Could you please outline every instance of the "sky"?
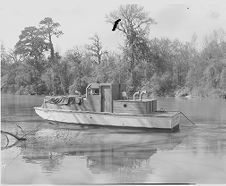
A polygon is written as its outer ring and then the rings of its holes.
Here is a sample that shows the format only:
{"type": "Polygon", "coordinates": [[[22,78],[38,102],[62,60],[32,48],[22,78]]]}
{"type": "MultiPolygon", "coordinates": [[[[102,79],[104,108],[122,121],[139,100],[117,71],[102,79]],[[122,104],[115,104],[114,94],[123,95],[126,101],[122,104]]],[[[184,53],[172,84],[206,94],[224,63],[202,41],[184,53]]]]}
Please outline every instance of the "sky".
{"type": "Polygon", "coordinates": [[[221,28],[226,31],[226,1],[222,0],[157,0],[92,0],[0,0],[0,42],[2,42],[7,49],[13,48],[16,43],[19,39],[19,35],[24,28],[28,26],[38,26],[38,24],[44,17],[51,17],[55,21],[61,23],[61,30],[65,33],[59,38],[54,40],[55,49],[61,54],[70,49],[77,46],[83,46],[92,42],[88,39],[97,33],[99,35],[105,49],[117,51],[120,44],[122,44],[123,38],[119,31],[112,31],[112,25],[106,22],[106,15],[115,10],[121,5],[130,4],[138,4],[144,7],[145,11],[149,12],[149,16],[155,20],[157,24],[151,26],[150,34],[149,38],[161,38],[178,39],[184,42],[191,41],[191,37],[195,32],[198,37],[199,46],[202,42],[204,37],[210,34],[213,30],[217,30],[221,28]]]}

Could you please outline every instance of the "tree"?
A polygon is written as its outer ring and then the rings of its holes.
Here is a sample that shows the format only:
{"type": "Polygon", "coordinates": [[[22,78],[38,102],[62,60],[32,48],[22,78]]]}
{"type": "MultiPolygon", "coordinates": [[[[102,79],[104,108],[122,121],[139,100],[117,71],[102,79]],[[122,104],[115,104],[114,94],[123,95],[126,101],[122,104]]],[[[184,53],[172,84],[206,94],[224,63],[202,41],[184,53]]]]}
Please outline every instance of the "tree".
{"type": "Polygon", "coordinates": [[[1,65],[5,63],[6,61],[6,57],[7,57],[5,48],[3,44],[4,43],[1,43],[0,54],[1,59],[0,57],[1,61],[1,65]]]}
{"type": "Polygon", "coordinates": [[[58,22],[54,22],[52,18],[48,17],[47,17],[42,20],[41,20],[39,24],[40,24],[40,30],[42,34],[43,35],[46,42],[47,42],[50,49],[50,58],[53,63],[55,56],[55,55],[53,43],[52,39],[54,39],[51,37],[56,36],[57,38],[63,34],[63,33],[60,29],[59,31],[60,24],[58,22]]]}
{"type": "Polygon", "coordinates": [[[8,56],[12,62],[13,63],[22,63],[23,59],[23,56],[16,53],[15,49],[11,49],[8,53],[8,56]]]}
{"type": "Polygon", "coordinates": [[[226,91],[226,68],[224,68],[221,73],[221,79],[220,84],[222,89],[226,91]]]}
{"type": "Polygon", "coordinates": [[[67,51],[62,63],[63,65],[61,70],[62,70],[61,76],[61,80],[63,83],[62,85],[67,92],[69,89],[69,93],[74,93],[75,90],[77,90],[84,94],[85,90],[85,89],[87,85],[87,77],[89,76],[89,72],[85,71],[87,70],[87,67],[85,63],[85,60],[83,60],[83,52],[82,52],[77,48],[72,49],[67,51]],[[64,72],[67,68],[68,70],[67,74],[64,73],[64,72]]]}
{"type": "Polygon", "coordinates": [[[89,39],[93,42],[91,44],[87,46],[88,51],[89,51],[91,56],[95,58],[93,61],[98,64],[100,64],[102,62],[102,58],[104,54],[107,54],[107,52],[103,50],[103,47],[99,37],[96,33],[94,36],[89,39]]]}
{"type": "Polygon", "coordinates": [[[46,80],[46,81],[50,90],[53,94],[58,94],[62,93],[62,90],[60,78],[60,62],[61,56],[59,56],[59,54],[54,51],[53,38],[54,36],[58,38],[59,37],[64,33],[60,30],[59,29],[60,25],[58,22],[54,22],[52,18],[48,17],[47,17],[40,21],[39,25],[39,29],[42,34],[45,41],[48,45],[48,49],[50,50],[50,54],[49,63],[50,61],[48,68],[45,73],[46,75],[42,77],[46,80]]]}
{"type": "Polygon", "coordinates": [[[39,29],[33,26],[31,27],[27,27],[23,29],[19,37],[19,41],[16,43],[15,48],[15,54],[22,55],[24,59],[24,61],[28,62],[30,65],[38,71],[40,72],[43,70],[44,66],[43,60],[44,54],[44,52],[48,50],[48,48],[47,44],[44,39],[42,34],[39,29]]]}
{"type": "Polygon", "coordinates": [[[22,31],[19,37],[19,41],[16,43],[15,48],[15,52],[24,56],[25,57],[29,57],[38,59],[39,58],[42,56],[43,52],[47,50],[47,43],[45,42],[43,37],[42,34],[39,29],[33,26],[29,27],[25,27],[22,31]]]}
{"type": "Polygon", "coordinates": [[[140,7],[136,4],[129,4],[124,6],[120,6],[118,10],[112,12],[108,15],[106,16],[107,18],[107,22],[114,24],[116,20],[121,19],[121,20],[117,28],[120,31],[125,35],[127,40],[131,42],[132,45],[135,39],[136,35],[145,36],[149,34],[150,25],[155,23],[155,21],[151,18],[149,16],[147,12],[145,12],[143,7],[140,7]]]}
{"type": "Polygon", "coordinates": [[[109,52],[107,56],[106,55],[102,63],[97,66],[94,66],[94,78],[96,82],[100,82],[104,83],[109,82],[113,82],[122,83],[121,78],[122,77],[123,79],[125,73],[125,69],[123,69],[123,63],[121,63],[120,58],[119,56],[114,53],[110,52],[109,52]]]}
{"type": "Polygon", "coordinates": [[[8,55],[3,44],[1,43],[0,53],[1,65],[1,77],[5,75],[5,73],[6,75],[10,64],[10,59],[9,61],[8,55]]]}
{"type": "Polygon", "coordinates": [[[149,34],[150,28],[151,25],[155,23],[153,19],[149,17],[148,13],[144,11],[144,8],[139,6],[135,4],[127,4],[129,5],[121,6],[117,10],[112,12],[108,15],[106,17],[108,22],[112,24],[116,21],[116,20],[121,19],[121,20],[117,28],[123,35],[125,38],[125,44],[124,53],[127,57],[128,61],[129,59],[130,65],[129,70],[131,74],[131,84],[135,89],[136,87],[135,83],[136,75],[134,69],[137,64],[142,58],[146,58],[147,59],[148,54],[149,55],[148,51],[147,38],[149,34]]]}

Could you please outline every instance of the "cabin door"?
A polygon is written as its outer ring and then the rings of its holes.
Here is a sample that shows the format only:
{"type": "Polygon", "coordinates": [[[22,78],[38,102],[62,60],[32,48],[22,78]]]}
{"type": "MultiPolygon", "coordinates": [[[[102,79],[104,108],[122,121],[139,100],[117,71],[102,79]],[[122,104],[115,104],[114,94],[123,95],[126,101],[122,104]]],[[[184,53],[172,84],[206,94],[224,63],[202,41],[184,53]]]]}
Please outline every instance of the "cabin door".
{"type": "Polygon", "coordinates": [[[110,86],[101,86],[101,112],[111,112],[112,101],[111,96],[111,91],[110,86]]]}

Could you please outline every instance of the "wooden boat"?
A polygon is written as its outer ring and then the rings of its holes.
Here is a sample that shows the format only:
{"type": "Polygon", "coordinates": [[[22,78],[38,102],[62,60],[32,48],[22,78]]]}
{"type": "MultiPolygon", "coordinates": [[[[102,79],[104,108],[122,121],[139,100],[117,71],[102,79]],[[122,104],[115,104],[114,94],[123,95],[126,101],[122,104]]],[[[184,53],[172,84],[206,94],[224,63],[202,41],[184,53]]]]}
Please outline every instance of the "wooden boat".
{"type": "Polygon", "coordinates": [[[145,92],[136,92],[131,100],[126,99],[125,92],[126,88],[124,84],[96,83],[92,83],[87,86],[86,91],[86,95],[83,97],[74,95],[70,96],[61,96],[53,97],[47,96],[44,101],[41,107],[35,107],[36,113],[41,117],[46,120],[54,122],[59,122],[75,124],[88,125],[116,126],[119,127],[139,127],[146,128],[169,129],[173,130],[179,128],[180,118],[180,112],[165,112],[157,111],[157,99],[142,99],[142,97],[145,92]],[[136,99],[136,95],[138,95],[140,99],[136,99]]]}

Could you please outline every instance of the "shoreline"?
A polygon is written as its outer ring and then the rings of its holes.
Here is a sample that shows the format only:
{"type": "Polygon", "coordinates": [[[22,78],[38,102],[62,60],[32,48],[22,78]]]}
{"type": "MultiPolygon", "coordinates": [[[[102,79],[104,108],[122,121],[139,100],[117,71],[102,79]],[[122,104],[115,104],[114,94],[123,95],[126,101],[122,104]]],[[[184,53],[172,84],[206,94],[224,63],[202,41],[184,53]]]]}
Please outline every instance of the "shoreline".
{"type": "MultiPolygon", "coordinates": [[[[223,96],[214,94],[210,95],[204,95],[206,96],[201,95],[191,94],[187,94],[186,96],[174,95],[175,96],[170,95],[162,96],[151,96],[143,99],[163,98],[169,98],[190,99],[202,98],[215,99],[221,99],[225,100],[226,99],[226,95],[223,96]]],[[[34,94],[20,94],[6,93],[2,93],[1,91],[1,95],[6,95],[23,96],[36,96],[40,97],[51,96],[69,96],[67,95],[56,95],[40,94],[42,95],[34,94]]]]}

